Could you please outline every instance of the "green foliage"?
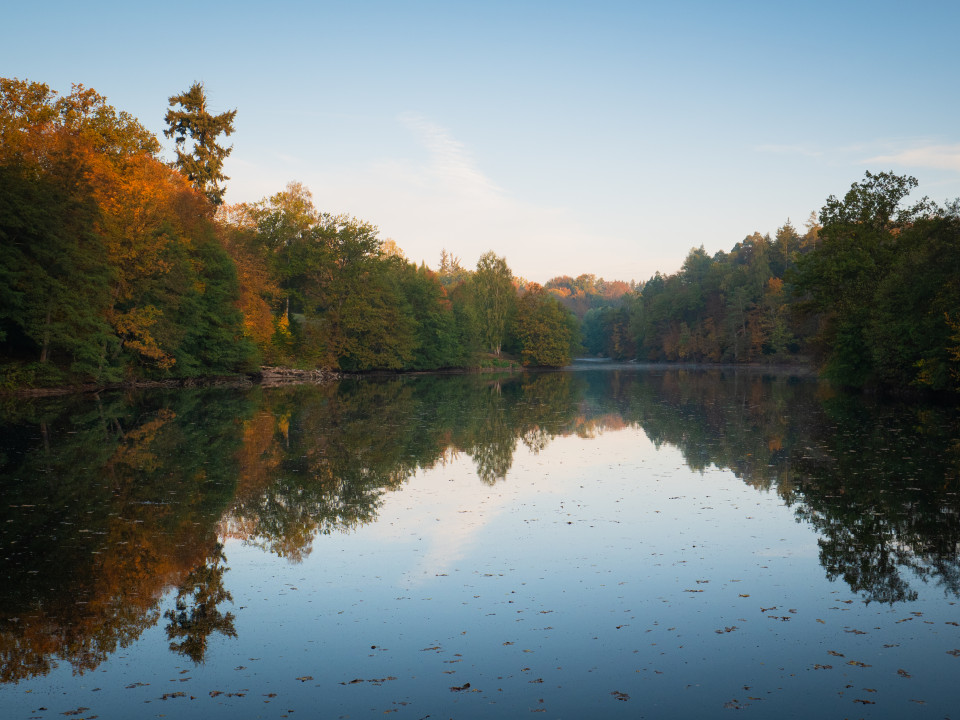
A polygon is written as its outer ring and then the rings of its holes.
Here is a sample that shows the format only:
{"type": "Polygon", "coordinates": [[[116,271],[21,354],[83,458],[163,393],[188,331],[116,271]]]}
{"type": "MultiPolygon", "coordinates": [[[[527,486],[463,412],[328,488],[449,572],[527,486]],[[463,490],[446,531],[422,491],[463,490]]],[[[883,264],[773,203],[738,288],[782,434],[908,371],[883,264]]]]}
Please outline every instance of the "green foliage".
{"type": "Polygon", "coordinates": [[[230,179],[221,172],[224,162],[232,151],[232,147],[225,148],[216,141],[220,135],[232,135],[236,110],[228,111],[213,116],[207,108],[207,100],[203,83],[195,82],[187,91],[169,98],[170,109],[165,116],[165,121],[168,126],[164,131],[164,136],[175,139],[177,159],[174,164],[200,192],[207,196],[211,203],[218,205],[222,204],[225,190],[221,182],[230,179]],[[192,144],[188,149],[187,142],[188,137],[192,144]]]}
{"type": "Polygon", "coordinates": [[[400,285],[399,290],[405,302],[408,315],[415,324],[415,342],[412,359],[409,364],[410,369],[424,370],[465,366],[469,358],[461,342],[457,329],[457,319],[444,287],[436,274],[423,267],[417,268],[408,263],[397,263],[396,272],[400,285]]]}
{"type": "Polygon", "coordinates": [[[591,355],[604,356],[614,360],[621,361],[633,359],[636,355],[636,346],[630,333],[630,312],[628,306],[593,308],[585,314],[581,327],[584,349],[591,355]]]}
{"type": "Polygon", "coordinates": [[[903,202],[917,183],[915,178],[884,173],[867,174],[862,182],[854,183],[841,201],[831,195],[820,214],[819,247],[801,260],[797,280],[807,311],[816,314],[821,329],[817,337],[823,351],[826,374],[841,384],[853,386],[926,387],[937,390],[958,389],[951,372],[955,361],[951,356],[949,314],[960,302],[958,274],[960,267],[960,226],[956,217],[925,199],[904,208],[903,202]]]}
{"type": "Polygon", "coordinates": [[[212,115],[201,83],[170,99],[165,136],[176,139],[179,174],[157,161],[158,141],[135,118],[110,106],[100,94],[76,84],[64,98],[43,84],[0,77],[0,335],[3,385],[116,381],[127,378],[187,377],[254,370],[258,361],[348,370],[424,370],[477,365],[480,353],[517,353],[525,365],[563,365],[578,351],[581,326],[586,352],[621,360],[748,363],[794,361],[816,354],[827,375],[842,384],[960,390],[960,204],[940,208],[927,200],[904,205],[917,180],[888,173],[868,174],[841,199],[831,196],[802,236],[788,220],[772,237],[753,232],[729,251],[709,256],[703,246],[691,250],[677,274],[656,274],[641,286],[581,274],[554,278],[543,288],[514,279],[505,259],[488,251],[470,273],[445,249],[437,273],[407,262],[392,241],[382,242],[375,226],[352,217],[320,212],[307,189],[296,183],[257,204],[213,209],[223,201],[222,166],[231,149],[219,146],[218,137],[232,133],[236,110],[212,115]]]}
{"type": "Polygon", "coordinates": [[[582,274],[574,278],[567,276],[554,277],[545,284],[544,288],[558,299],[562,305],[582,320],[589,311],[606,307],[620,307],[636,288],[634,284],[621,281],[607,281],[592,274],[582,274]]]}
{"type": "Polygon", "coordinates": [[[490,251],[482,255],[478,261],[472,284],[475,295],[474,301],[479,330],[484,347],[498,356],[507,338],[507,330],[515,308],[516,294],[513,284],[513,276],[504,258],[499,257],[490,251]]]}
{"type": "Polygon", "coordinates": [[[59,357],[75,372],[99,377],[108,347],[116,344],[104,315],[109,303],[110,270],[104,245],[95,231],[97,210],[85,188],[66,186],[52,178],[35,175],[22,166],[0,166],[0,183],[5,189],[0,198],[0,315],[0,342],[6,341],[7,354],[13,357],[37,357],[42,364],[59,357]]]}
{"type": "Polygon", "coordinates": [[[561,367],[570,363],[575,348],[579,347],[578,324],[574,315],[563,308],[558,301],[537,284],[530,284],[517,301],[514,334],[518,338],[522,360],[524,366],[561,367]]]}
{"type": "Polygon", "coordinates": [[[254,350],[242,337],[242,320],[236,308],[238,289],[235,268],[217,243],[208,212],[209,205],[188,187],[182,178],[153,157],[160,145],[134,118],[109,106],[97,92],[75,85],[71,94],[60,99],[44,85],[4,79],[0,83],[0,181],[4,188],[0,200],[0,361],[21,369],[15,375],[22,378],[31,360],[57,366],[57,372],[29,372],[30,382],[109,382],[132,376],[182,376],[232,372],[250,368],[254,350]]]}
{"type": "MultiPolygon", "coordinates": [[[[702,247],[691,249],[680,271],[672,276],[655,275],[628,306],[627,337],[635,344],[637,357],[644,360],[682,362],[730,362],[741,363],[781,359],[797,349],[783,278],[793,269],[796,252],[788,248],[798,242],[789,221],[778,233],[776,242],[758,233],[748,236],[728,253],[717,253],[712,259],[702,247]]],[[[612,332],[622,333],[623,324],[608,318],[612,332]]],[[[619,347],[629,347],[630,343],[618,342],[619,347]]],[[[608,341],[608,355],[614,343],[608,341]]]]}

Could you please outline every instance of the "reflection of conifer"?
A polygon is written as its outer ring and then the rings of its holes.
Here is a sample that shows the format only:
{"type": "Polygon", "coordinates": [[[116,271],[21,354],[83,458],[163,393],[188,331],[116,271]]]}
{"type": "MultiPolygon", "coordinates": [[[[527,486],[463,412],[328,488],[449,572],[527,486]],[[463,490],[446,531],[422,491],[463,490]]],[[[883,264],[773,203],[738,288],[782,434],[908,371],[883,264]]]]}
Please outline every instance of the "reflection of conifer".
{"type": "Polygon", "coordinates": [[[220,563],[226,561],[222,545],[218,543],[212,557],[191,572],[179,589],[174,610],[165,611],[164,617],[169,621],[166,630],[171,650],[188,657],[195,663],[203,663],[207,649],[209,637],[216,631],[228,637],[236,637],[233,613],[224,614],[217,607],[226,600],[232,602],[232,595],[223,587],[223,574],[228,570],[220,563]]]}

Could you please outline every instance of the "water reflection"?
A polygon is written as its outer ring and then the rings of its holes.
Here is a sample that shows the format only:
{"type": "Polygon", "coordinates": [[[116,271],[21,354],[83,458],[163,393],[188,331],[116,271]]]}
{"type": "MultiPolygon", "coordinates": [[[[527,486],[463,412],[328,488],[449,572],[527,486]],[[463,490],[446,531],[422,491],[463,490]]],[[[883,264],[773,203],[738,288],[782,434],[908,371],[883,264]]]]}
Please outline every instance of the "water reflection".
{"type": "Polygon", "coordinates": [[[189,390],[65,398],[17,404],[4,408],[0,437],[0,550],[3,584],[0,588],[0,680],[8,682],[49,672],[55,659],[66,661],[78,672],[88,671],[163,619],[171,650],[200,664],[212,636],[235,636],[231,599],[222,582],[228,565],[220,541],[231,536],[297,563],[309,554],[317,535],[349,531],[375,520],[384,497],[418,471],[466,454],[483,484],[504,481],[519,443],[537,453],[561,435],[591,436],[628,427],[640,427],[655,444],[676,446],[691,469],[725,468],[759,491],[775,492],[819,533],[820,561],[828,578],[841,580],[867,600],[889,603],[914,600],[917,583],[934,583],[950,596],[960,596],[960,500],[960,427],[955,411],[834,396],[814,382],[742,372],[641,371],[624,369],[540,374],[494,378],[483,376],[419,377],[344,382],[330,387],[300,386],[242,390],[189,390]],[[163,597],[175,588],[174,608],[162,611],[163,597]]]}
{"type": "Polygon", "coordinates": [[[189,573],[178,589],[174,609],[165,612],[163,617],[167,620],[166,633],[170,650],[187,657],[198,664],[204,661],[210,637],[214,632],[230,637],[236,637],[233,612],[221,612],[220,606],[226,602],[232,602],[232,596],[223,586],[223,576],[227,569],[223,546],[218,543],[212,557],[189,573]]]}

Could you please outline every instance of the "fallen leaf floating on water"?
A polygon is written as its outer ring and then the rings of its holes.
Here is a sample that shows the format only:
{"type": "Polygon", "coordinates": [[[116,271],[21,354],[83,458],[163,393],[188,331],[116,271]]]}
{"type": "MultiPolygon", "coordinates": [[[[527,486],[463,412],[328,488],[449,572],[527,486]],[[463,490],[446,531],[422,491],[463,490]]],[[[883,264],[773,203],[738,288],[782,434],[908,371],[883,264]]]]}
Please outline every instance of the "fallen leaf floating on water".
{"type": "Polygon", "coordinates": [[[379,686],[386,682],[395,680],[398,678],[394,676],[390,676],[385,678],[375,678],[367,680],[361,678],[357,678],[347,682],[340,682],[341,685],[349,685],[367,682],[379,686]]]}
{"type": "Polygon", "coordinates": [[[814,665],[814,669],[833,669],[833,665],[827,665],[819,664],[819,663],[814,665]]]}
{"type": "Polygon", "coordinates": [[[960,649],[956,649],[948,651],[947,650],[947,654],[957,657],[960,657],[960,649]]]}
{"type": "Polygon", "coordinates": [[[913,676],[905,670],[903,669],[898,669],[897,672],[898,675],[904,678],[910,678],[913,676]]]}
{"type": "Polygon", "coordinates": [[[457,692],[462,691],[470,688],[471,684],[468,682],[461,686],[454,686],[450,687],[450,691],[457,692]]]}
{"type": "Polygon", "coordinates": [[[842,653],[836,652],[837,651],[827,650],[828,654],[837,657],[845,657],[842,653]]]}
{"type": "Polygon", "coordinates": [[[630,699],[629,694],[619,691],[612,691],[610,694],[615,697],[619,701],[626,701],[630,699]]]}
{"type": "Polygon", "coordinates": [[[853,660],[847,662],[847,664],[852,666],[863,667],[871,667],[871,665],[859,661],[853,660]]]}
{"type": "Polygon", "coordinates": [[[305,682],[313,679],[313,676],[300,676],[302,677],[297,677],[296,680],[303,682],[305,682]]]}
{"type": "Polygon", "coordinates": [[[857,703],[863,704],[865,705],[869,705],[876,704],[875,701],[868,700],[864,699],[856,699],[852,702],[857,703]]]}

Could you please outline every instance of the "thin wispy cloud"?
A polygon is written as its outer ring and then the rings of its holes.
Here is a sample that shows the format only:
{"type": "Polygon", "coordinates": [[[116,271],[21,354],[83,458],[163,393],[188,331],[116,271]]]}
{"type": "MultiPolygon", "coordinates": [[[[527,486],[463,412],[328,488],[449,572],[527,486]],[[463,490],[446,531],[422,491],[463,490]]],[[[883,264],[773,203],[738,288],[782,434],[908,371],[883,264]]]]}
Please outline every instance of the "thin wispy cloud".
{"type": "Polygon", "coordinates": [[[432,172],[445,183],[448,190],[474,196],[502,196],[503,191],[477,168],[474,159],[463,143],[457,140],[444,128],[415,113],[404,113],[399,118],[401,123],[414,132],[430,156],[432,172]]]}
{"type": "Polygon", "coordinates": [[[869,158],[864,162],[877,164],[881,163],[912,167],[922,167],[952,170],[960,172],[960,144],[952,145],[927,145],[904,150],[893,154],[882,155],[869,158]]]}

